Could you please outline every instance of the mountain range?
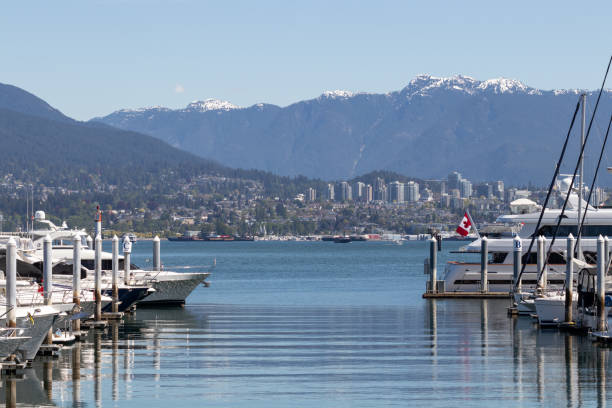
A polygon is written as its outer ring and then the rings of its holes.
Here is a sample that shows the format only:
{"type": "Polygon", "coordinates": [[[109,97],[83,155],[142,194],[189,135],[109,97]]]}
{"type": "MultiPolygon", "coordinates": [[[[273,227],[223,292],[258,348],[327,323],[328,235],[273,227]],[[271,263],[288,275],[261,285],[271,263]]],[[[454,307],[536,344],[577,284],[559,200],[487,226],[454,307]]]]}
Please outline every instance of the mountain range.
{"type": "Polygon", "coordinates": [[[206,188],[213,192],[223,193],[234,192],[244,183],[251,185],[255,182],[264,188],[267,194],[291,198],[312,186],[322,191],[323,182],[302,177],[290,178],[252,169],[248,170],[231,168],[174,147],[161,140],[142,133],[118,129],[99,122],[81,122],[70,118],[29,92],[10,85],[0,84],[0,138],[3,153],[0,162],[0,181],[11,177],[20,182],[31,183],[37,186],[60,187],[74,191],[101,191],[112,192],[118,189],[122,192],[116,196],[137,205],[142,197],[160,197],[177,193],[189,180],[203,176],[211,180],[206,188]]]}
{"type": "Polygon", "coordinates": [[[210,174],[231,172],[232,170],[218,164],[173,147],[162,141],[147,135],[115,128],[99,123],[79,122],[68,117],[31,93],[10,85],[0,84],[0,137],[3,154],[0,163],[0,175],[11,174],[19,180],[69,188],[91,187],[92,183],[110,184],[123,187],[134,185],[140,186],[149,184],[171,173],[177,177],[205,172],[210,174]]]}
{"type": "MultiPolygon", "coordinates": [[[[460,75],[447,78],[419,75],[401,90],[383,94],[328,91],[313,99],[298,102],[285,107],[261,103],[248,107],[239,107],[227,102],[214,99],[193,102],[183,109],[158,107],[120,110],[91,120],[121,129],[135,131],[153,136],[181,149],[232,167],[260,169],[287,176],[302,175],[330,180],[347,179],[378,169],[388,170],[420,178],[442,178],[456,169],[472,180],[502,180],[511,185],[533,183],[545,185],[550,178],[581,90],[543,90],[532,88],[519,81],[501,78],[482,81],[460,75]]],[[[612,92],[604,91],[593,131],[600,135],[605,130],[612,106],[612,92]]],[[[592,108],[598,92],[587,92],[588,106],[592,108]]],[[[579,131],[579,119],[574,130],[579,131]]],[[[571,146],[580,146],[578,140],[571,146]]]]}

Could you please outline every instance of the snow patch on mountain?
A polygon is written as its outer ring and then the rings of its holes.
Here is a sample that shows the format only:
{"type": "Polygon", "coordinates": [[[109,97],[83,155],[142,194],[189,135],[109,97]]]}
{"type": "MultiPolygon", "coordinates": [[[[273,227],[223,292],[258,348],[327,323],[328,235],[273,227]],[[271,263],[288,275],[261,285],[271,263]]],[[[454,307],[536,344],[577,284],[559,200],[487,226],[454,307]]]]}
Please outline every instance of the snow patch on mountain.
{"type": "Polygon", "coordinates": [[[542,93],[539,90],[532,88],[517,80],[504,78],[499,78],[480,81],[468,76],[461,75],[457,75],[450,77],[438,77],[426,74],[421,74],[414,78],[403,90],[409,98],[416,95],[427,96],[433,91],[438,90],[449,90],[463,92],[470,95],[483,92],[492,92],[498,94],[506,94],[523,93],[533,95],[542,93]]]}
{"type": "Polygon", "coordinates": [[[228,111],[241,108],[238,106],[234,105],[227,101],[224,101],[212,98],[210,98],[203,101],[195,101],[189,104],[185,109],[187,111],[205,112],[210,111],[228,111]]]}
{"type": "Polygon", "coordinates": [[[140,113],[153,111],[160,112],[171,111],[171,109],[161,106],[148,106],[150,107],[145,107],[132,109],[128,108],[124,109],[120,109],[114,113],[124,113],[128,114],[133,113],[140,113]]]}
{"type": "Polygon", "coordinates": [[[353,92],[344,90],[335,90],[331,91],[325,91],[321,94],[320,98],[335,99],[345,99],[353,97],[355,95],[353,92]]]}

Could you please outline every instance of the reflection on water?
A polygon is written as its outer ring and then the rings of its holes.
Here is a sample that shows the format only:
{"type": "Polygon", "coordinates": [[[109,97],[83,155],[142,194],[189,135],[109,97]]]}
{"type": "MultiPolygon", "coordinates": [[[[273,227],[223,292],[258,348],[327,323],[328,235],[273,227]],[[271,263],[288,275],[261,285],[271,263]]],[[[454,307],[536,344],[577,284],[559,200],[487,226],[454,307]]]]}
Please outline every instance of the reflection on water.
{"type": "MultiPolygon", "coordinates": [[[[0,402],[28,406],[92,407],[96,406],[157,407],[191,406],[238,407],[344,407],[419,406],[444,407],[457,405],[489,407],[542,406],[605,406],[608,393],[609,348],[592,344],[590,338],[570,335],[554,330],[539,330],[531,318],[511,318],[506,315],[507,300],[423,300],[420,296],[425,285],[421,265],[426,243],[407,243],[401,246],[372,243],[339,246],[322,243],[251,243],[212,244],[177,243],[165,259],[166,265],[209,264],[214,253],[218,261],[211,289],[198,288],[184,309],[140,309],[121,324],[111,324],[103,331],[89,332],[82,342],[62,349],[58,360],[36,361],[23,379],[2,381],[0,402]]],[[[136,262],[151,256],[149,248],[137,245],[133,257],[136,262]]],[[[449,254],[442,252],[438,261],[443,265],[449,254]]],[[[449,242],[444,250],[458,249],[449,242]]]]}
{"type": "Polygon", "coordinates": [[[287,406],[299,401],[301,406],[372,406],[428,403],[433,406],[446,406],[460,399],[476,406],[531,404],[575,406],[591,405],[606,406],[609,348],[593,345],[589,338],[569,335],[553,330],[539,330],[531,319],[506,317],[505,300],[473,301],[431,300],[424,303],[423,314],[412,308],[390,307],[278,307],[212,305],[163,310],[140,310],[122,325],[112,323],[106,330],[90,332],[84,341],[63,350],[58,361],[37,361],[23,380],[5,381],[2,399],[11,406],[10,389],[14,388],[17,405],[99,406],[158,406],[176,403],[197,405],[207,401],[216,406],[287,406]]]}

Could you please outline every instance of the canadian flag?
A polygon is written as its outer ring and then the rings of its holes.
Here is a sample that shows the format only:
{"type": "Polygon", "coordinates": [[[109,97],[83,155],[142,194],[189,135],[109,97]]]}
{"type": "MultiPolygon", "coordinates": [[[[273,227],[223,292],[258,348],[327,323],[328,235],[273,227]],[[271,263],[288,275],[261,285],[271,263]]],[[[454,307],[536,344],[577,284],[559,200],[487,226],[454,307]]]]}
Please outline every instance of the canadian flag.
{"type": "Polygon", "coordinates": [[[457,233],[462,236],[467,236],[469,233],[471,229],[472,225],[470,218],[467,213],[466,211],[462,220],[458,226],[456,230],[457,233]]]}

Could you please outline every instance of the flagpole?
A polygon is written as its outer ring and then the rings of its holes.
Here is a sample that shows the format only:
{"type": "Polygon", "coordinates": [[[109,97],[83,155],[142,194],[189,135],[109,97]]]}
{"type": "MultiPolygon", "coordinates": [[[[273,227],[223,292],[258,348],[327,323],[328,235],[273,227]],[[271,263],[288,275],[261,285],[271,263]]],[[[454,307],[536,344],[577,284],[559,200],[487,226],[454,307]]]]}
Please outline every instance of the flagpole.
{"type": "Polygon", "coordinates": [[[475,223],[474,222],[468,209],[466,209],[466,213],[469,219],[471,224],[473,227],[478,239],[482,238],[481,237],[479,233],[475,223]]]}

